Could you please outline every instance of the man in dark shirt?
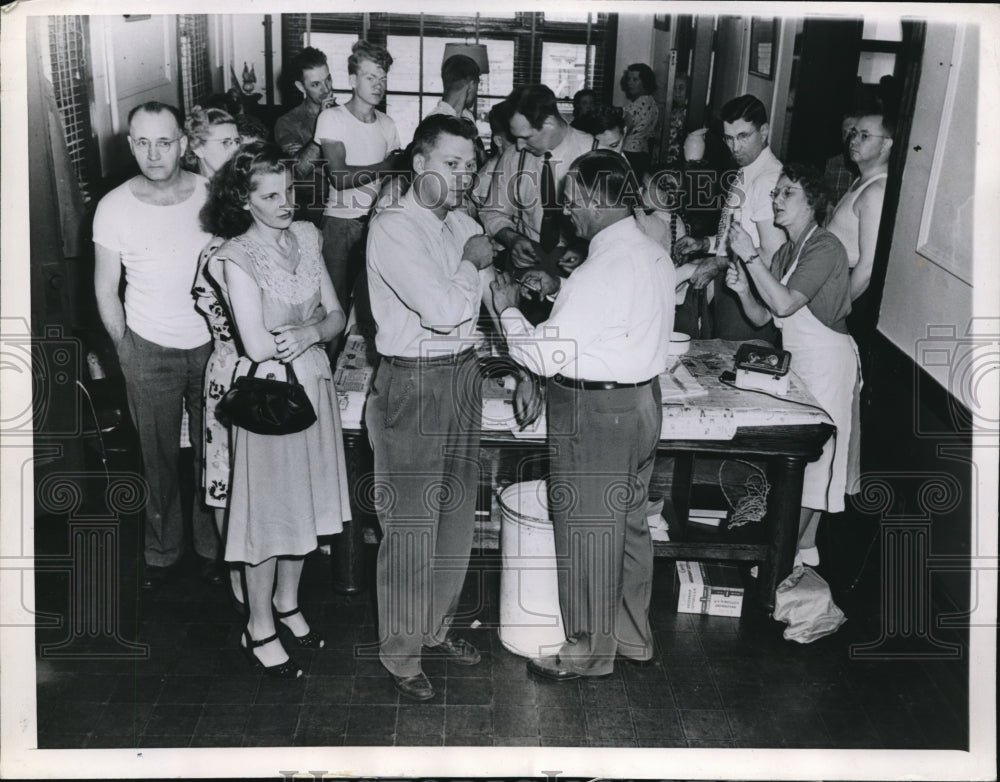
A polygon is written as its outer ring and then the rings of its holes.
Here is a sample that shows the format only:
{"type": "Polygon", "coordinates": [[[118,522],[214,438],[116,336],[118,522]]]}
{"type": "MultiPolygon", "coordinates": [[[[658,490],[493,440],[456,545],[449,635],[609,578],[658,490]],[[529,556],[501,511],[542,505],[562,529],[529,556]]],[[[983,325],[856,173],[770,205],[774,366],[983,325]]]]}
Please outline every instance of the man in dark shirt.
{"type": "Polygon", "coordinates": [[[274,130],[275,141],[285,153],[297,160],[294,170],[296,181],[304,183],[297,190],[297,202],[304,205],[304,214],[318,224],[321,218],[324,199],[323,184],[320,191],[316,193],[314,178],[315,166],[322,156],[320,147],[314,143],[313,138],[317,117],[323,109],[338,105],[332,89],[332,80],[324,53],[313,47],[306,47],[293,59],[292,66],[295,87],[302,93],[304,99],[301,104],[292,109],[277,120],[274,130]],[[310,210],[313,205],[318,208],[310,210]]]}

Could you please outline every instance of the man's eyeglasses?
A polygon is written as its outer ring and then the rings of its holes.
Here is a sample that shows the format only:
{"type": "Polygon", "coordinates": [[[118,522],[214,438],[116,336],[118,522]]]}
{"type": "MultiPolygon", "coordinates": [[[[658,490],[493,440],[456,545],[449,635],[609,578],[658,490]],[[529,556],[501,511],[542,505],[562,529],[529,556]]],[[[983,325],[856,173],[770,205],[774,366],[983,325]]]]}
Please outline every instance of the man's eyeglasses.
{"type": "Polygon", "coordinates": [[[788,198],[792,191],[802,191],[804,188],[787,186],[783,188],[776,188],[770,191],[769,195],[772,200],[776,199],[780,196],[784,198],[788,198]]]}
{"type": "Polygon", "coordinates": [[[738,142],[741,146],[745,144],[760,130],[756,130],[751,132],[742,132],[735,136],[724,135],[723,140],[727,145],[732,146],[738,142]]]}
{"type": "Polygon", "coordinates": [[[868,141],[872,137],[885,139],[890,137],[888,136],[870,133],[866,130],[859,130],[855,127],[848,131],[846,138],[849,141],[853,140],[855,137],[859,137],[863,143],[868,141]]]}
{"type": "Polygon", "coordinates": [[[148,154],[153,147],[159,152],[162,153],[169,151],[174,143],[178,142],[181,137],[179,136],[171,139],[162,138],[152,141],[146,138],[141,138],[137,139],[131,137],[134,149],[144,154],[148,154]]]}
{"type": "Polygon", "coordinates": [[[220,143],[224,149],[228,150],[232,148],[240,145],[242,139],[234,137],[229,138],[211,139],[206,139],[204,143],[214,142],[215,143],[220,143]]]}

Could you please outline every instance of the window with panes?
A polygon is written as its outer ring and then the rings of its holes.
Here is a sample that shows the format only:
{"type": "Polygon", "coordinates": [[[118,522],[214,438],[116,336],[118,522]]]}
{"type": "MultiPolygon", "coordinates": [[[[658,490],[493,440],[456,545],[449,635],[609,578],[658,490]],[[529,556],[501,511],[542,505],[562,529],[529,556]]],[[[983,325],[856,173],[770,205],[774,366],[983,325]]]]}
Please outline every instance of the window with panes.
{"type": "Polygon", "coordinates": [[[424,14],[283,14],[282,19],[282,49],[285,66],[307,44],[326,53],[339,103],[343,103],[351,97],[346,64],[353,43],[362,37],[386,47],[395,60],[388,77],[385,111],[395,121],[402,141],[407,143],[420,120],[429,114],[443,94],[440,73],[446,43],[480,43],[486,45],[491,72],[482,76],[476,113],[481,136],[488,142],[490,135],[487,117],[490,108],[505,97],[515,85],[543,82],[555,91],[562,113],[571,116],[573,93],[588,86],[609,99],[613,85],[616,25],[615,14],[496,13],[491,15],[447,16],[424,14]]]}

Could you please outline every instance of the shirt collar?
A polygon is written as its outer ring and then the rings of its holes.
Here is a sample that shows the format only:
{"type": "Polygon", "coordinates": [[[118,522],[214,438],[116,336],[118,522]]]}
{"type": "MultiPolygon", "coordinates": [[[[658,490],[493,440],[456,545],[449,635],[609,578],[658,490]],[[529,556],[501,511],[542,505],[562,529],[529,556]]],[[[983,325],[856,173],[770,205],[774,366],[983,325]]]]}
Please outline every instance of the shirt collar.
{"type": "MultiPolygon", "coordinates": [[[[569,148],[575,133],[579,132],[567,124],[565,135],[562,140],[556,147],[549,151],[553,160],[565,160],[566,164],[571,163],[575,155],[567,161],[566,156],[567,152],[573,153],[569,148]]],[[[544,160],[544,155],[539,158],[544,160]]]]}
{"type": "Polygon", "coordinates": [[[742,168],[747,178],[753,179],[764,170],[771,167],[774,163],[778,162],[776,157],[769,146],[765,146],[755,160],[748,165],[742,168]]]}
{"type": "Polygon", "coordinates": [[[612,246],[618,243],[628,241],[630,235],[639,230],[634,218],[627,217],[603,229],[590,240],[589,256],[601,250],[606,246],[612,246]]]}
{"type": "Polygon", "coordinates": [[[406,213],[416,220],[425,222],[429,227],[433,226],[435,230],[439,230],[443,231],[446,226],[450,226],[454,221],[453,210],[449,211],[446,215],[444,220],[439,219],[434,212],[418,203],[415,196],[415,189],[412,185],[400,199],[399,203],[406,213]]]}
{"type": "Polygon", "coordinates": [[[443,100],[440,100],[434,108],[432,113],[437,113],[446,114],[450,116],[458,116],[454,108],[450,104],[443,100]]]}

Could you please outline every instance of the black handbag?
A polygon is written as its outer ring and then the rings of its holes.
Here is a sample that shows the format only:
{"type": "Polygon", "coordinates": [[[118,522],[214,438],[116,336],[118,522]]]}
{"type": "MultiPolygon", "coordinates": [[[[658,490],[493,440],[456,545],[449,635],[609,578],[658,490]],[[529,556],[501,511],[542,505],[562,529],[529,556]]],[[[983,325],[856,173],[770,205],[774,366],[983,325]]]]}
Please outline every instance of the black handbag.
{"type": "Polygon", "coordinates": [[[216,408],[219,419],[227,424],[233,424],[256,434],[277,435],[295,433],[305,430],[318,419],[303,386],[299,382],[290,364],[285,364],[286,381],[255,377],[259,364],[254,361],[247,375],[237,378],[230,389],[219,401],[216,408]]]}

